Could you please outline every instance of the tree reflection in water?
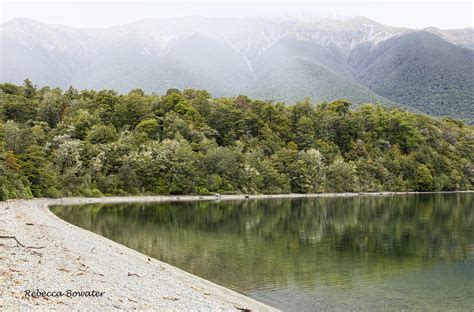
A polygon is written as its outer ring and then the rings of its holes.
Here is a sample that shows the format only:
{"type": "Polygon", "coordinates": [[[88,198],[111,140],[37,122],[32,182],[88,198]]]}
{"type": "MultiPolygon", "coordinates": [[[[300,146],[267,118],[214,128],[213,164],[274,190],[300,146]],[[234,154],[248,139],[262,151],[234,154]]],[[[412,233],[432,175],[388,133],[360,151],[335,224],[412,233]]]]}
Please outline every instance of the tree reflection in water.
{"type": "Polygon", "coordinates": [[[307,290],[323,285],[346,290],[355,287],[360,278],[375,282],[410,272],[424,271],[440,263],[450,263],[465,260],[474,249],[474,221],[473,196],[469,194],[425,194],[423,195],[365,196],[346,198],[279,199],[229,201],[216,201],[90,205],[80,207],[68,206],[52,208],[55,213],[65,220],[205,278],[245,293],[264,288],[284,288],[294,284],[307,290]]]}

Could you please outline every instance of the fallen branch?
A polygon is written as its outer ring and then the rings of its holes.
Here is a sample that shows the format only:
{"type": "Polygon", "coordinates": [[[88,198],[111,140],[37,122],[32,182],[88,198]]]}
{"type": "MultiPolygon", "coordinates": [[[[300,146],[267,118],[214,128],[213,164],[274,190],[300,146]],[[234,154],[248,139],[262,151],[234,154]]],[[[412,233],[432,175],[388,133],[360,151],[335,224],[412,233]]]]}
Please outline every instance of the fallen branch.
{"type": "Polygon", "coordinates": [[[14,247],[19,247],[19,246],[23,247],[27,247],[20,242],[19,241],[15,236],[0,236],[0,239],[12,239],[16,241],[17,245],[14,247]]]}
{"type": "Polygon", "coordinates": [[[20,246],[24,248],[33,249],[41,249],[46,247],[44,246],[37,247],[35,246],[27,246],[23,244],[14,236],[0,236],[0,239],[13,239],[18,244],[14,247],[18,247],[20,246]]]}
{"type": "Polygon", "coordinates": [[[29,252],[33,255],[35,255],[41,257],[43,256],[43,254],[39,252],[37,252],[33,250],[29,252]]]}
{"type": "Polygon", "coordinates": [[[187,286],[204,294],[205,295],[210,295],[210,293],[205,291],[203,291],[205,290],[198,287],[188,284],[187,286]]]}
{"type": "Polygon", "coordinates": [[[26,223],[25,223],[25,225],[32,226],[40,226],[47,227],[51,228],[56,229],[55,227],[43,224],[26,223]]]}
{"type": "Polygon", "coordinates": [[[180,300],[178,298],[174,297],[169,297],[163,296],[162,299],[174,301],[180,300]]]}

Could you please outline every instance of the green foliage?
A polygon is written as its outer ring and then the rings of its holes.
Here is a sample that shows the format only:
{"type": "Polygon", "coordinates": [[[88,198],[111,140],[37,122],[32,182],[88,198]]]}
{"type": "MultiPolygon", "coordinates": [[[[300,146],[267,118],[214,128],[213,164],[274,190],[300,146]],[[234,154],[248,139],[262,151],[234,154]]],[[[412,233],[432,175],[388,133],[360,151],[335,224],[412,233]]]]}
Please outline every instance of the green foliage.
{"type": "Polygon", "coordinates": [[[472,189],[474,182],[474,127],[449,118],[438,120],[397,109],[368,104],[351,111],[349,102],[342,100],[314,105],[307,100],[291,106],[253,100],[245,96],[212,99],[206,91],[189,89],[182,91],[171,89],[164,96],[146,95],[140,88],[122,96],[113,91],[78,91],[71,87],[66,91],[45,87],[38,90],[29,80],[22,86],[0,84],[0,199],[37,197],[160,194],[263,193],[290,193],[381,191],[444,191],[472,189]]]}
{"type": "MultiPolygon", "coordinates": [[[[430,171],[426,165],[421,165],[417,168],[416,173],[415,183],[416,185],[416,190],[422,191],[425,190],[431,190],[433,189],[432,184],[433,186],[433,178],[430,172],[430,171]]],[[[439,178],[442,179],[444,178],[439,178]]]]}
{"type": "Polygon", "coordinates": [[[155,119],[145,119],[147,120],[142,120],[137,126],[135,130],[138,132],[144,133],[148,138],[157,138],[158,136],[159,125],[157,120],[155,119]]]}
{"type": "Polygon", "coordinates": [[[346,162],[341,158],[337,158],[328,168],[327,178],[328,184],[328,189],[333,192],[353,192],[358,191],[359,187],[356,174],[356,167],[354,163],[350,162],[346,162]]]}

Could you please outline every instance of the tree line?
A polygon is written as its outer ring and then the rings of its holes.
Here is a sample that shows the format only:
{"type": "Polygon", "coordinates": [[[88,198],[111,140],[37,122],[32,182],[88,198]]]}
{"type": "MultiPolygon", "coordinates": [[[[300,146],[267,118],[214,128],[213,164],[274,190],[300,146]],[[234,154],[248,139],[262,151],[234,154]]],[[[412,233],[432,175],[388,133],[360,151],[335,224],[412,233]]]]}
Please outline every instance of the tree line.
{"type": "Polygon", "coordinates": [[[290,105],[251,99],[245,96],[214,98],[205,90],[168,90],[165,95],[147,94],[137,88],[124,95],[111,90],[100,91],[36,87],[27,79],[23,85],[0,84],[0,199],[41,197],[161,194],[301,193],[379,191],[447,191],[472,189],[474,182],[474,127],[449,118],[436,119],[395,108],[387,108],[377,104],[366,104],[351,110],[349,101],[339,100],[314,104],[307,100],[290,105]]]}

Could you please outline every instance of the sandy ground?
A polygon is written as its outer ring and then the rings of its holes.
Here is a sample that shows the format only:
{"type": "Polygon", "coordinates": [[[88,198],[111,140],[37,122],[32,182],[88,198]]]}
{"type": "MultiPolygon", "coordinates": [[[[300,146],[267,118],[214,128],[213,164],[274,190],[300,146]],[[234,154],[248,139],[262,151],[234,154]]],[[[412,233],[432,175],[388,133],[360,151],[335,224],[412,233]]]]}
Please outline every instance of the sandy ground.
{"type": "MultiPolygon", "coordinates": [[[[48,206],[62,204],[109,203],[180,200],[223,200],[253,198],[281,198],[335,196],[357,196],[362,194],[343,193],[341,194],[319,194],[301,195],[295,194],[273,195],[234,195],[218,197],[188,196],[123,197],[14,200],[0,203],[0,311],[49,310],[59,310],[63,311],[82,310],[107,311],[121,309],[125,310],[202,311],[230,310],[235,311],[269,311],[276,310],[269,306],[181,270],[170,265],[145,255],[98,235],[65,222],[49,211],[48,206]],[[52,295],[62,291],[62,296],[42,296],[45,291],[52,295]],[[84,296],[77,296],[80,291],[84,296]]],[[[402,193],[373,193],[369,195],[389,195],[402,193]]]]}
{"type": "MultiPolygon", "coordinates": [[[[71,199],[55,200],[41,199],[0,202],[0,284],[0,311],[48,310],[52,309],[65,311],[78,310],[110,311],[116,309],[133,310],[131,309],[173,311],[188,311],[192,310],[207,311],[225,310],[240,311],[248,309],[254,311],[270,311],[274,309],[264,304],[135,251],[105,238],[67,223],[50,212],[47,206],[51,204],[77,204],[89,202],[116,202],[141,200],[137,198],[102,198],[100,199],[71,199]],[[63,291],[63,297],[28,297],[25,293],[28,289],[30,295],[36,295],[34,290],[53,292],[63,291]],[[87,297],[71,297],[75,292],[83,292],[87,297]],[[19,243],[12,239],[4,236],[15,236],[19,243]]],[[[170,198],[153,198],[158,201],[170,198]]]]}

